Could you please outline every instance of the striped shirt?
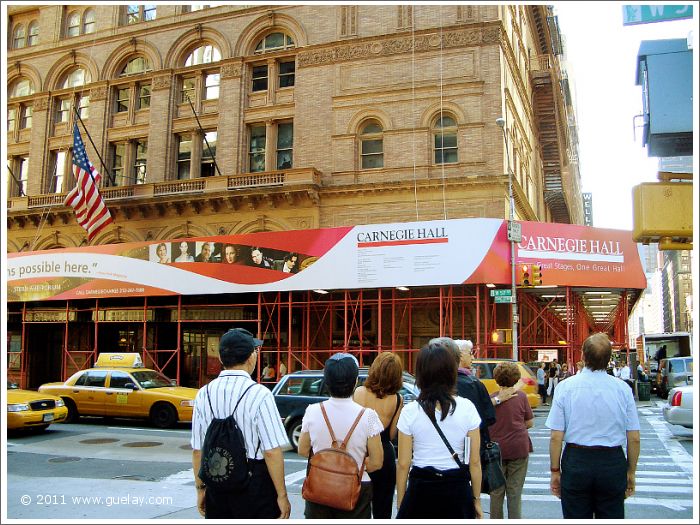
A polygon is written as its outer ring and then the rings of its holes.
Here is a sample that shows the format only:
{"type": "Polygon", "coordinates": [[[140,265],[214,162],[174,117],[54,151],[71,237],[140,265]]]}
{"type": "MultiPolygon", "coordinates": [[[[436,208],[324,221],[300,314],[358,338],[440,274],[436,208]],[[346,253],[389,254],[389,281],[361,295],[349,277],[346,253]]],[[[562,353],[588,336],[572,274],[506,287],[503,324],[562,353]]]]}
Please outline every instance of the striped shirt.
{"type": "Polygon", "coordinates": [[[251,458],[256,451],[254,459],[263,459],[263,451],[279,448],[288,451],[291,447],[272,394],[269,389],[253,381],[247,372],[240,370],[223,370],[218,377],[200,389],[195,399],[192,424],[191,446],[193,450],[201,450],[207,429],[213,418],[224,418],[231,415],[240,397],[250,385],[255,385],[245,395],[236,410],[235,418],[245,438],[247,455],[251,458]],[[207,389],[211,402],[211,409],[207,397],[207,389]]]}

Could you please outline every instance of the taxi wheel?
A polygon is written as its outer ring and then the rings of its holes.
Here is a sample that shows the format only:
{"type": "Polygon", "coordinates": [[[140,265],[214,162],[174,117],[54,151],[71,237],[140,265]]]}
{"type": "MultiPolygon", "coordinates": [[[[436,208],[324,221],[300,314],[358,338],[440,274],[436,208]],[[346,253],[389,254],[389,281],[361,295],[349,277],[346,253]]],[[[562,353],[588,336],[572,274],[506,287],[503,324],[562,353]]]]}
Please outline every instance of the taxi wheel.
{"type": "Polygon", "coordinates": [[[161,403],[154,406],[151,410],[151,420],[154,425],[159,428],[169,428],[174,426],[178,419],[178,416],[175,408],[168,404],[161,403]]]}
{"type": "Polygon", "coordinates": [[[80,417],[79,413],[76,406],[75,402],[68,398],[64,398],[65,405],[68,411],[68,413],[64,421],[67,423],[77,423],[80,417]]]}

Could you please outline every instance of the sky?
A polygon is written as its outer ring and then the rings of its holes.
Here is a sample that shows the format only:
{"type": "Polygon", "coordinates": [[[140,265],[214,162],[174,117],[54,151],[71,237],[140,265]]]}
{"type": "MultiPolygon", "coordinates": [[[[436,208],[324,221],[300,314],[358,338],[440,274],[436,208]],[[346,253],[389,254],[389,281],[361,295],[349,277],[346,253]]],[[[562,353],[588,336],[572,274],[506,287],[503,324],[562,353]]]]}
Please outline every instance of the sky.
{"type": "MultiPolygon", "coordinates": [[[[622,22],[622,2],[553,2],[565,43],[567,59],[575,81],[575,92],[579,130],[579,165],[583,192],[592,192],[593,214],[593,227],[633,230],[632,188],[640,182],[657,181],[658,159],[649,157],[641,141],[641,128],[634,130],[633,117],[642,113],[642,101],[641,86],[635,86],[637,55],[641,41],[674,38],[686,38],[697,24],[698,2],[693,2],[695,20],[683,20],[626,26],[622,22]]],[[[697,98],[694,102],[695,123],[697,123],[697,98]]],[[[697,29],[692,37],[697,41],[697,29]]],[[[697,83],[697,66],[694,77],[697,83]]],[[[697,201],[695,217],[697,222],[697,201]]]]}

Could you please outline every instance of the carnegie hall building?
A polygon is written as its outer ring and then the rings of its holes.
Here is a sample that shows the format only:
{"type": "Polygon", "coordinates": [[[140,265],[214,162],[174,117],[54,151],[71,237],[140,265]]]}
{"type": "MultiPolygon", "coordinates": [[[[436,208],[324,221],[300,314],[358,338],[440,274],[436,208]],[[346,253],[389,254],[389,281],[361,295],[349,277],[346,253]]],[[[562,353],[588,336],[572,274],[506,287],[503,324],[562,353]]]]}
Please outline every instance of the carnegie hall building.
{"type": "Polygon", "coordinates": [[[7,127],[6,204],[8,376],[28,388],[67,377],[76,370],[93,365],[100,352],[140,352],[146,364],[189,386],[200,386],[219,373],[218,340],[230,327],[246,327],[265,341],[259,367],[320,368],[331,352],[349,350],[367,365],[379,351],[397,351],[411,372],[416,350],[438,334],[474,340],[479,357],[512,357],[512,304],[497,301],[491,291],[511,287],[511,265],[541,264],[542,281],[517,290],[519,360],[533,362],[544,349],[571,363],[579,358],[581,341],[592,331],[608,331],[619,349],[627,343],[627,317],[646,284],[630,232],[589,228],[584,223],[577,150],[577,126],[563,43],[554,11],[546,5],[128,5],[48,4],[7,6],[7,127]],[[90,241],[64,200],[75,183],[72,158],[76,124],[90,160],[101,176],[100,192],[114,221],[90,241]],[[507,231],[512,183],[513,216],[523,230],[512,262],[507,231]]]}

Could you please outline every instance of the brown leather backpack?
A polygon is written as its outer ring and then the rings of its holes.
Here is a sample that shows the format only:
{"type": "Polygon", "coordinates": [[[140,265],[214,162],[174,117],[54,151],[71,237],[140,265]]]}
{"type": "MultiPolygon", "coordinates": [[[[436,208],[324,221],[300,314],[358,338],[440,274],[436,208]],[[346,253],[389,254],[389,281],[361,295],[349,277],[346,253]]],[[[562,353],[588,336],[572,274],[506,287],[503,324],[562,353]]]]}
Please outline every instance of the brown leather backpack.
{"type": "Polygon", "coordinates": [[[338,443],[322,402],[320,407],[332,440],[331,448],[325,448],[310,456],[307,466],[307,474],[302,489],[302,496],[305,500],[340,510],[350,511],[355,508],[360,494],[361,482],[364,470],[364,462],[359,470],[356,460],[346,451],[347,443],[365,411],[362,409],[342,442],[338,443]]]}

